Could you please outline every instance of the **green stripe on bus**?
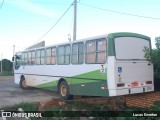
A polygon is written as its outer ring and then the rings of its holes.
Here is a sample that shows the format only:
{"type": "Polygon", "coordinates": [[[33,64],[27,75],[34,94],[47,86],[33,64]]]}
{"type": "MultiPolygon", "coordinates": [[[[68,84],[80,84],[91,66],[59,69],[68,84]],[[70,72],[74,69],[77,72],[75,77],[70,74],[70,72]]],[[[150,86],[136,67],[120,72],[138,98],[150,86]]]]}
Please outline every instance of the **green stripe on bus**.
{"type": "Polygon", "coordinates": [[[41,88],[49,87],[53,86],[57,86],[57,81],[58,80],[54,81],[42,84],[38,85],[37,85],[34,87],[41,88]]]}
{"type": "Polygon", "coordinates": [[[106,80],[107,78],[107,74],[104,74],[100,73],[100,70],[94,70],[96,71],[87,72],[89,73],[85,73],[78,75],[72,77],[80,78],[93,79],[102,80],[106,80]]]}
{"type": "MultiPolygon", "coordinates": [[[[101,80],[105,80],[107,79],[107,75],[106,74],[102,74],[101,75],[100,70],[96,70],[91,72],[90,72],[74,76],[73,76],[69,78],[63,78],[66,80],[70,83],[72,84],[87,83],[97,82],[99,79],[99,81],[101,80]]],[[[46,83],[38,85],[37,85],[34,87],[41,88],[54,86],[58,86],[57,85],[58,80],[54,80],[56,81],[53,81],[46,83]]]]}

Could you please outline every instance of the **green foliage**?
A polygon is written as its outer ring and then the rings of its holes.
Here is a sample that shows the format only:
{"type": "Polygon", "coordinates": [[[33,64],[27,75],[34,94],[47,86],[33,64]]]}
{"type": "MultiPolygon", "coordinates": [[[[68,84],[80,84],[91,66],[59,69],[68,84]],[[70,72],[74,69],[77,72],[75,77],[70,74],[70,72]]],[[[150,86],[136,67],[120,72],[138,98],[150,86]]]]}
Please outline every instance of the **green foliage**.
{"type": "MultiPolygon", "coordinates": [[[[2,59],[2,67],[3,71],[8,72],[12,71],[13,67],[13,64],[10,60],[6,59],[2,59]]],[[[0,65],[1,68],[1,64],[0,65]]],[[[1,63],[1,60],[0,62],[1,63]]]]}
{"type": "MultiPolygon", "coordinates": [[[[87,110],[83,112],[87,112],[88,110],[93,111],[99,111],[101,107],[101,104],[99,107],[99,105],[76,102],[71,103],[66,106],[56,107],[52,107],[44,111],[48,111],[58,113],[54,115],[56,116],[55,117],[51,117],[33,118],[29,118],[32,120],[82,120],[80,119],[89,120],[87,119],[96,120],[159,120],[160,118],[158,117],[134,117],[131,115],[135,112],[136,113],[144,113],[148,111],[148,112],[152,111],[154,114],[154,111],[160,111],[160,101],[158,101],[154,103],[154,106],[147,109],[137,108],[124,108],[121,112],[123,113],[118,116],[120,117],[92,117],[88,116],[84,117],[73,117],[61,116],[57,116],[61,114],[59,113],[62,112],[68,111],[67,115],[68,114],[75,114],[75,113],[71,111],[78,111],[87,110]]],[[[9,108],[3,108],[3,110],[7,111],[17,111],[18,108],[22,108],[25,111],[31,111],[36,112],[38,109],[38,105],[34,103],[21,103],[16,105],[15,105],[9,108]]],[[[106,107],[105,109],[101,110],[107,112],[107,111],[106,107]]],[[[10,119],[8,120],[13,120],[11,119],[10,119]]]]}
{"type": "Polygon", "coordinates": [[[156,48],[154,49],[150,49],[145,47],[144,52],[145,52],[145,56],[147,59],[148,60],[154,64],[154,77],[156,80],[160,79],[160,39],[158,36],[155,40],[155,42],[156,48]]]}
{"type": "Polygon", "coordinates": [[[3,71],[1,75],[0,73],[0,76],[14,76],[14,73],[12,72],[8,72],[4,71],[6,72],[3,71]]]}

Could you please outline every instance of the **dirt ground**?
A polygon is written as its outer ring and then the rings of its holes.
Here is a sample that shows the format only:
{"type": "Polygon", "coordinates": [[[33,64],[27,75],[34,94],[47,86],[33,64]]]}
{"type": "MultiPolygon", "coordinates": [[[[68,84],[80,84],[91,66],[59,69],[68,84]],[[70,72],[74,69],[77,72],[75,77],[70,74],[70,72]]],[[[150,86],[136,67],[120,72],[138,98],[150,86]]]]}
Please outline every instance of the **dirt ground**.
{"type": "Polygon", "coordinates": [[[54,98],[59,98],[59,97],[56,92],[44,90],[40,89],[24,90],[19,87],[19,85],[15,84],[14,81],[14,77],[12,76],[0,76],[0,108],[7,106],[9,106],[24,102],[38,102],[47,101],[54,98]]]}

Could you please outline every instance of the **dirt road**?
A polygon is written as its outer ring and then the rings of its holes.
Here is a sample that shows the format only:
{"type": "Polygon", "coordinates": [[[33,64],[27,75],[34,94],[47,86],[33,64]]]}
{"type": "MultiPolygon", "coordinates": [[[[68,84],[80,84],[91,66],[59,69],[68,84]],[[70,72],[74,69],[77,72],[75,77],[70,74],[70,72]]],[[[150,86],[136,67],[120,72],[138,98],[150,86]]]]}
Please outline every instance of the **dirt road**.
{"type": "Polygon", "coordinates": [[[6,106],[8,106],[16,104],[23,102],[37,102],[44,101],[54,98],[58,98],[59,96],[58,97],[57,93],[50,91],[38,89],[28,90],[24,90],[19,87],[19,85],[16,85],[14,82],[14,78],[12,77],[4,77],[0,76],[0,108],[6,106]]]}

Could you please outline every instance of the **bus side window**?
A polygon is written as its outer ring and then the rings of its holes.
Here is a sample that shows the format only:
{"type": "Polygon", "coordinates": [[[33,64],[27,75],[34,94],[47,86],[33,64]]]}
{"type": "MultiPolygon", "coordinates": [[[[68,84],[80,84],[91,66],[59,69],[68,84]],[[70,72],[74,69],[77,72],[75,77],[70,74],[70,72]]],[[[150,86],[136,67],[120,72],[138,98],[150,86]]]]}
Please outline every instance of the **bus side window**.
{"type": "Polygon", "coordinates": [[[45,52],[44,49],[39,49],[41,50],[36,50],[36,64],[38,65],[42,64],[42,66],[45,62],[44,61],[45,56],[45,52]]]}
{"type": "Polygon", "coordinates": [[[96,49],[96,45],[95,41],[87,41],[86,46],[86,63],[96,63],[96,53],[95,55],[96,49]]]}
{"type": "Polygon", "coordinates": [[[46,63],[44,61],[45,57],[45,53],[44,49],[41,49],[41,55],[40,62],[42,65],[46,63]]]}
{"type": "Polygon", "coordinates": [[[35,63],[35,51],[32,51],[31,54],[32,54],[31,65],[34,65],[35,63]]]}
{"type": "Polygon", "coordinates": [[[76,43],[72,45],[72,64],[83,64],[84,56],[84,46],[83,42],[79,43],[76,43]]]}
{"type": "Polygon", "coordinates": [[[92,41],[94,40],[88,41],[86,43],[86,63],[105,63],[106,61],[106,39],[99,39],[97,40],[96,40],[92,41]]]}
{"type": "Polygon", "coordinates": [[[58,64],[59,64],[63,65],[64,63],[64,65],[69,64],[70,64],[70,45],[62,45],[64,46],[59,46],[58,49],[58,53],[57,51],[58,57],[58,64]]]}
{"type": "Polygon", "coordinates": [[[97,41],[97,63],[105,63],[106,61],[106,39],[104,40],[97,41]]]}
{"type": "Polygon", "coordinates": [[[22,63],[21,64],[23,65],[27,65],[27,52],[23,52],[22,55],[22,63]]]}
{"type": "Polygon", "coordinates": [[[28,54],[28,65],[34,65],[35,63],[35,51],[29,51],[28,54]]]}
{"type": "Polygon", "coordinates": [[[27,65],[27,59],[28,55],[27,57],[27,52],[25,52],[24,55],[24,65],[27,65]]]}
{"type": "Polygon", "coordinates": [[[46,64],[56,64],[56,47],[52,47],[54,48],[47,48],[46,51],[46,64]]]}
{"type": "Polygon", "coordinates": [[[28,52],[28,65],[31,65],[31,59],[32,55],[31,57],[31,52],[28,52]]]}
{"type": "Polygon", "coordinates": [[[22,53],[22,60],[21,64],[24,65],[25,65],[25,61],[24,63],[25,59],[25,53],[22,53]]]}
{"type": "Polygon", "coordinates": [[[56,47],[55,47],[51,49],[51,64],[56,64],[56,47]]]}
{"type": "Polygon", "coordinates": [[[40,63],[40,50],[36,50],[36,64],[39,65],[40,63]]]}

